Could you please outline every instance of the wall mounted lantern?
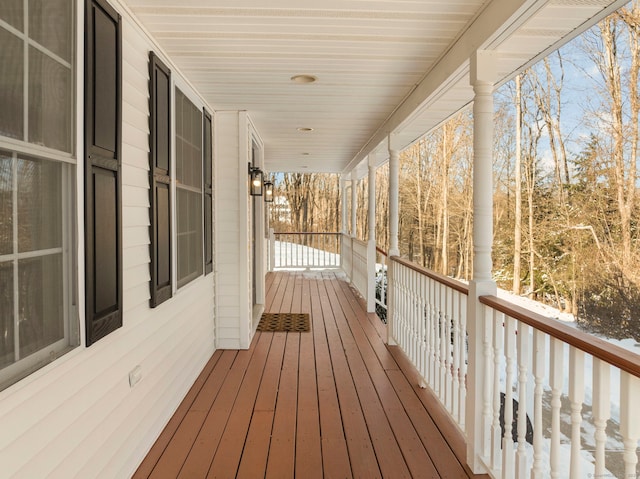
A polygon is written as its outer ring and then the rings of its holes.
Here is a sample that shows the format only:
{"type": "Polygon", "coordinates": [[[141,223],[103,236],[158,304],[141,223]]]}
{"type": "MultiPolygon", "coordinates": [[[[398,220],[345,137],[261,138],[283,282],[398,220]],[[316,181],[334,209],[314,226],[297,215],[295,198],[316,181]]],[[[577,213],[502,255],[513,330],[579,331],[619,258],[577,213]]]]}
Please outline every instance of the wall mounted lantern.
{"type": "Polygon", "coordinates": [[[263,172],[258,168],[252,166],[249,162],[249,173],[250,181],[249,190],[251,196],[262,196],[263,192],[263,172]]]}
{"type": "Polygon", "coordinates": [[[274,186],[272,182],[267,180],[264,184],[265,202],[269,203],[274,201],[274,192],[273,190],[274,186]]]}

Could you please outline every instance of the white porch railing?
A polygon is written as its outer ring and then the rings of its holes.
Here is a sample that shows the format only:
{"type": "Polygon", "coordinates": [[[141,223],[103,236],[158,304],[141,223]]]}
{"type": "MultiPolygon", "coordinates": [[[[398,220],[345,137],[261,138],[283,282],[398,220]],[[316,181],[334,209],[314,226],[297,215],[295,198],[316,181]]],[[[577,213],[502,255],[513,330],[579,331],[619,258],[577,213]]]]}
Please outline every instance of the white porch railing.
{"type": "Polygon", "coordinates": [[[482,442],[480,449],[486,466],[494,477],[513,478],[569,477],[574,478],[637,477],[638,443],[640,436],[640,416],[637,409],[640,399],[640,358],[637,354],[552,319],[537,314],[499,298],[487,296],[480,298],[484,312],[484,341],[481,360],[485,365],[484,390],[480,399],[482,403],[482,442]],[[501,422],[505,427],[502,435],[501,422]]]}
{"type": "Polygon", "coordinates": [[[366,242],[346,235],[342,235],[342,267],[349,278],[352,284],[365,300],[367,304],[367,312],[375,312],[376,279],[375,274],[375,258],[376,252],[375,245],[372,241],[366,242]]]}
{"type": "Polygon", "coordinates": [[[311,233],[293,232],[291,233],[272,233],[271,238],[271,251],[270,256],[273,268],[341,268],[341,233],[311,233]]]}
{"type": "Polygon", "coordinates": [[[572,478],[637,477],[638,443],[640,436],[640,416],[635,409],[640,402],[640,357],[632,352],[559,322],[492,296],[481,296],[483,343],[476,348],[480,357],[468,358],[467,327],[468,290],[466,285],[434,273],[394,256],[390,259],[388,275],[389,295],[388,324],[390,341],[399,345],[420,373],[425,383],[437,396],[462,431],[466,434],[465,410],[480,410],[481,444],[470,445],[477,451],[491,476],[498,478],[540,478],[545,477],[572,478]],[[479,390],[465,390],[467,364],[476,360],[484,373],[479,390]]]}
{"type": "Polygon", "coordinates": [[[350,277],[351,281],[354,286],[363,297],[367,299],[368,283],[367,252],[367,243],[352,237],[352,269],[350,277]]]}
{"type": "Polygon", "coordinates": [[[342,268],[347,275],[347,276],[351,278],[353,273],[353,250],[352,239],[349,235],[341,234],[341,256],[342,268]]]}
{"type": "Polygon", "coordinates": [[[461,429],[465,431],[465,414],[466,392],[465,382],[467,359],[466,334],[466,311],[468,290],[466,285],[429,271],[414,264],[396,257],[391,257],[388,265],[389,303],[387,322],[390,336],[405,353],[419,372],[424,382],[437,396],[461,429]]]}

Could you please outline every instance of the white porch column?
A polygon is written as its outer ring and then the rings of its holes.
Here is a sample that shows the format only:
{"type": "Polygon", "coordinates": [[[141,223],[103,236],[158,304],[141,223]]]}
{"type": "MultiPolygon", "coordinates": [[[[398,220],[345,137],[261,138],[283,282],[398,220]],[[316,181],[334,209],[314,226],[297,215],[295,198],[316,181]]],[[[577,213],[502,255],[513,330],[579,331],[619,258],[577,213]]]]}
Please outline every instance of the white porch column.
{"type": "Polygon", "coordinates": [[[489,389],[491,382],[492,366],[486,362],[485,354],[490,348],[490,338],[484,336],[487,329],[484,325],[483,306],[478,302],[479,295],[496,295],[496,286],[492,278],[493,197],[492,172],[493,124],[493,90],[497,67],[497,53],[489,51],[477,51],[471,58],[470,81],[475,93],[473,108],[474,123],[473,154],[473,212],[474,276],[469,286],[468,311],[469,361],[467,376],[467,403],[466,407],[467,447],[467,462],[474,473],[486,472],[481,460],[488,430],[485,419],[490,416],[491,400],[485,393],[485,384],[489,389]]]}
{"type": "Polygon", "coordinates": [[[398,235],[399,215],[399,159],[400,153],[397,149],[393,149],[391,143],[391,137],[389,137],[389,225],[389,257],[394,256],[400,256],[398,235]]]}
{"type": "Polygon", "coordinates": [[[376,201],[376,167],[371,164],[372,160],[370,157],[368,169],[368,233],[367,256],[367,276],[368,280],[367,301],[367,312],[375,312],[376,273],[376,201]]]}
{"type": "Polygon", "coordinates": [[[396,300],[394,291],[395,279],[393,275],[394,267],[392,256],[400,256],[398,236],[399,218],[399,151],[393,147],[391,136],[389,134],[388,139],[389,169],[389,217],[388,221],[389,241],[389,245],[387,267],[387,283],[388,287],[387,306],[387,344],[392,345],[398,345],[394,335],[396,310],[396,300]]]}
{"type": "Polygon", "coordinates": [[[348,234],[347,223],[347,210],[348,212],[347,203],[347,191],[346,180],[342,175],[340,180],[341,204],[341,233],[344,235],[348,234]]]}
{"type": "Polygon", "coordinates": [[[357,223],[357,180],[355,177],[355,173],[352,172],[351,187],[351,236],[356,239],[357,235],[357,231],[356,229],[357,223]]]}
{"type": "Polygon", "coordinates": [[[369,241],[373,241],[375,245],[376,239],[376,170],[376,166],[369,164],[368,169],[368,235],[369,241]]]}

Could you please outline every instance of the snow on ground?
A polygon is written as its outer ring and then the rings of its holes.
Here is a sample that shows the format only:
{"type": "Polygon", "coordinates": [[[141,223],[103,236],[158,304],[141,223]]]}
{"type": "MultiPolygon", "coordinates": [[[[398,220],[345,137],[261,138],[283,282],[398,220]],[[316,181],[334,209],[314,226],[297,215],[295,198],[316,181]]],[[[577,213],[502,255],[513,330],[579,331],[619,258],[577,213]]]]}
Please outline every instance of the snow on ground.
{"type": "Polygon", "coordinates": [[[498,289],[498,297],[509,301],[513,303],[543,316],[559,320],[563,322],[574,323],[575,319],[574,315],[570,313],[564,313],[553,307],[531,299],[525,296],[519,296],[505,290],[498,289]]]}
{"type": "Polygon", "coordinates": [[[309,268],[340,267],[340,255],[303,245],[287,242],[275,241],[275,268],[309,268]]]}

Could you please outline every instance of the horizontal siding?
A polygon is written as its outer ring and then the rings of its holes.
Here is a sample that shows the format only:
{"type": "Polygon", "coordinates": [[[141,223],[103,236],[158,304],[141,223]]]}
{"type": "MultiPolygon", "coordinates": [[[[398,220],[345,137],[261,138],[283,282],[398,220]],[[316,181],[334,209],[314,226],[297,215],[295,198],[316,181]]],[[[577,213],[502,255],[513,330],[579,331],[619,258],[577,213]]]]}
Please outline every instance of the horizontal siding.
{"type": "Polygon", "coordinates": [[[133,186],[127,185],[123,185],[122,192],[123,200],[123,204],[130,206],[136,206],[149,207],[149,192],[147,188],[133,186]]]}
{"type": "MultiPolygon", "coordinates": [[[[216,201],[216,266],[218,273],[216,308],[216,343],[219,348],[239,348],[241,344],[238,320],[247,316],[249,311],[245,305],[241,304],[239,292],[241,286],[239,264],[247,257],[244,251],[240,251],[239,203],[238,205],[240,173],[237,162],[227,161],[224,165],[216,161],[215,177],[216,201]]],[[[237,159],[239,155],[239,116],[237,112],[217,112],[216,117],[216,129],[217,133],[216,154],[218,158],[230,158],[237,159]]]]}
{"type": "Polygon", "coordinates": [[[213,352],[215,341],[214,310],[214,275],[202,276],[178,291],[175,296],[155,309],[149,308],[149,251],[148,106],[148,51],[154,48],[122,11],[124,22],[123,43],[123,228],[124,310],[123,327],[88,348],[80,347],[0,393],[0,477],[35,478],[125,478],[131,475],[213,352]],[[127,374],[137,366],[141,367],[142,379],[133,389],[129,386],[127,374]]]}

